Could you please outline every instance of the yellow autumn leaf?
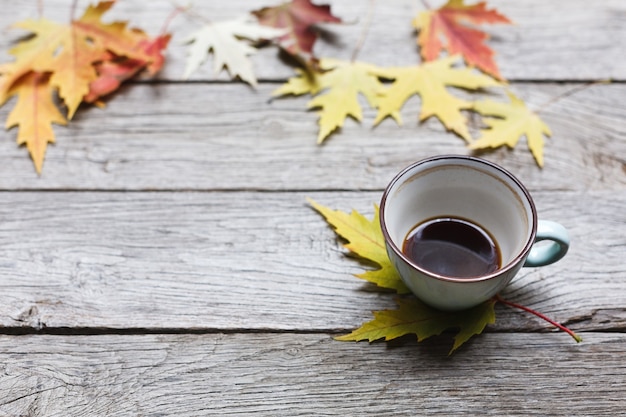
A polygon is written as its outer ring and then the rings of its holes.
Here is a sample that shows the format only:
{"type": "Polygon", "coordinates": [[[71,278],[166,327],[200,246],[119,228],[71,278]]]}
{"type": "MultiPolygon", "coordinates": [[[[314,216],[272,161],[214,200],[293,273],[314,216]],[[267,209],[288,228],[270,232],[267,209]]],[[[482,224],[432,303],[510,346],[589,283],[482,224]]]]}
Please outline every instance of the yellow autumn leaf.
{"type": "Polygon", "coordinates": [[[396,300],[400,309],[377,311],[373,312],[374,318],[349,334],[337,337],[336,340],[345,341],[357,341],[366,340],[370,342],[381,339],[388,341],[409,334],[416,334],[418,342],[440,334],[447,329],[458,329],[458,333],[454,337],[454,343],[450,354],[473,336],[482,333],[487,324],[495,324],[495,300],[489,300],[473,308],[457,312],[445,312],[432,308],[415,298],[402,298],[396,300]]]}
{"type": "Polygon", "coordinates": [[[19,125],[17,140],[18,145],[25,144],[33,160],[37,172],[41,173],[43,163],[47,145],[54,142],[54,133],[52,129],[52,123],[63,125],[67,123],[65,118],[59,111],[53,101],[52,89],[49,83],[49,76],[44,74],[32,72],[21,78],[20,82],[15,84],[8,92],[8,97],[18,95],[17,103],[8,116],[5,127],[8,129],[19,125]]]}
{"type": "Polygon", "coordinates": [[[446,87],[457,87],[469,90],[477,90],[483,88],[499,86],[499,82],[490,77],[467,68],[458,68],[453,65],[459,60],[454,56],[416,66],[381,69],[373,70],[372,74],[382,78],[393,79],[393,83],[382,95],[378,100],[378,113],[374,123],[376,125],[389,116],[395,119],[398,124],[402,124],[400,109],[409,98],[416,94],[420,96],[422,103],[419,120],[423,121],[432,116],[437,117],[447,129],[454,132],[469,142],[471,138],[467,126],[467,119],[460,110],[472,109],[472,103],[453,96],[446,87]]]}
{"type": "Polygon", "coordinates": [[[319,72],[312,70],[304,70],[296,67],[297,76],[289,78],[286,83],[281,86],[277,89],[273,91],[271,95],[274,97],[289,95],[297,96],[307,94],[315,95],[321,90],[319,78],[321,74],[319,72]]]}
{"type": "Polygon", "coordinates": [[[481,137],[469,145],[469,149],[495,148],[506,144],[511,148],[515,147],[521,136],[526,136],[528,146],[538,165],[543,168],[543,152],[544,142],[543,135],[551,136],[551,130],[539,117],[526,106],[524,102],[513,94],[508,91],[509,103],[488,100],[478,101],[473,105],[472,109],[484,116],[493,116],[498,118],[489,117],[484,119],[484,123],[489,127],[481,131],[481,137]]]}
{"type": "Polygon", "coordinates": [[[309,203],[325,218],[339,236],[349,242],[343,246],[353,253],[378,265],[380,269],[367,271],[356,276],[384,288],[392,289],[402,294],[410,292],[392,265],[388,257],[378,215],[378,207],[375,207],[375,213],[373,219],[369,220],[358,212],[353,210],[351,214],[337,210],[333,210],[308,199],[309,203]]]}
{"type": "Polygon", "coordinates": [[[358,99],[361,93],[372,107],[376,109],[380,94],[385,90],[375,73],[379,70],[375,66],[366,63],[323,59],[319,62],[320,73],[309,73],[300,70],[298,77],[289,79],[287,83],[274,92],[272,96],[309,94],[316,95],[308,104],[308,108],[313,109],[319,108],[319,124],[318,143],[322,143],[333,131],[342,126],[346,117],[351,117],[358,121],[362,120],[362,109],[358,99]]]}

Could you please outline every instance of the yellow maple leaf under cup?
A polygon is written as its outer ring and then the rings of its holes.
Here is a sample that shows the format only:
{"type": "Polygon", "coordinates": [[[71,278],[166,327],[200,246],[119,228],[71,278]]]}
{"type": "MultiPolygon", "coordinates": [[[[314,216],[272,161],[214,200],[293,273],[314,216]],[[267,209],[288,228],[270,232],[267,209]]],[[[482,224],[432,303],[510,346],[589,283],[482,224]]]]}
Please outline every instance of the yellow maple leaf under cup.
{"type": "Polygon", "coordinates": [[[452,353],[473,336],[481,333],[487,325],[495,323],[495,300],[489,300],[473,308],[457,312],[446,312],[432,308],[415,298],[398,298],[396,301],[400,309],[394,310],[373,311],[374,319],[364,324],[359,328],[346,335],[336,337],[335,340],[346,341],[358,341],[367,340],[371,342],[381,339],[388,341],[409,334],[415,334],[418,342],[422,341],[430,337],[439,335],[450,328],[459,330],[454,337],[454,343],[449,353],[452,353]]]}
{"type": "Polygon", "coordinates": [[[373,219],[369,220],[356,211],[347,213],[320,205],[311,199],[307,199],[314,209],[319,212],[334,229],[337,234],[348,242],[343,246],[353,253],[378,265],[381,269],[375,270],[369,270],[362,274],[357,275],[357,277],[373,283],[383,288],[392,289],[401,294],[405,294],[409,291],[392,265],[388,257],[378,215],[378,209],[376,205],[373,219]]]}

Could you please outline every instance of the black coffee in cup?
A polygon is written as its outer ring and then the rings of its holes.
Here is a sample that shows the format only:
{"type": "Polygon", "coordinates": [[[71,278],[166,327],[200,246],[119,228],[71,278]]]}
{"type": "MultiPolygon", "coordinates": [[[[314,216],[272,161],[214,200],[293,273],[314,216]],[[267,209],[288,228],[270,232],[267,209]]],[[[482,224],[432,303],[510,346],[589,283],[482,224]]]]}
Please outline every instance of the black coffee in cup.
{"type": "Polygon", "coordinates": [[[483,276],[491,273],[500,268],[501,260],[500,252],[495,241],[485,229],[474,223],[465,219],[450,217],[440,217],[429,219],[418,224],[408,233],[404,241],[402,251],[411,261],[424,269],[439,275],[458,278],[463,278],[483,276]]]}

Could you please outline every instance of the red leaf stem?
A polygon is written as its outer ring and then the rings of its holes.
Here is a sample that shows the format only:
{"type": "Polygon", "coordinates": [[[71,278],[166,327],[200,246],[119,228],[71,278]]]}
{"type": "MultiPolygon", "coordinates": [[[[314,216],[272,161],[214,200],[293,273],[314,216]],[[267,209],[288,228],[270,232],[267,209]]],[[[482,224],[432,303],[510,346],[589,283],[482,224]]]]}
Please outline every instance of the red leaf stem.
{"type": "Polygon", "coordinates": [[[519,309],[534,315],[546,321],[554,326],[570,335],[576,342],[580,343],[583,339],[571,330],[563,325],[549,318],[543,314],[537,311],[522,305],[504,299],[500,296],[496,294],[495,300],[500,302],[511,307],[519,309]]]}

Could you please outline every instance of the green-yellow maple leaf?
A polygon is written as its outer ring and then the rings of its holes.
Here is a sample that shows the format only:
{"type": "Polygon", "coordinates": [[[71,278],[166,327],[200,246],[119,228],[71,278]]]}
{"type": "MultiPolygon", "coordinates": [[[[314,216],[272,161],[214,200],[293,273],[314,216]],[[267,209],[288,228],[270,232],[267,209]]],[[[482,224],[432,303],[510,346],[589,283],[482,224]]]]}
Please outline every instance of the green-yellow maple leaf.
{"type": "Polygon", "coordinates": [[[470,149],[494,148],[504,145],[514,148],[521,136],[526,136],[528,146],[538,165],[543,167],[543,150],[544,142],[543,135],[551,136],[550,128],[540,119],[538,115],[530,110],[523,101],[508,91],[509,103],[488,100],[478,101],[473,105],[472,109],[484,116],[493,116],[498,118],[485,118],[484,122],[489,128],[481,131],[481,137],[469,145],[470,149]]]}
{"type": "Polygon", "coordinates": [[[351,252],[380,266],[379,270],[370,270],[356,276],[381,287],[395,290],[402,294],[410,292],[392,265],[388,257],[378,215],[378,207],[375,207],[374,219],[370,220],[354,210],[350,213],[334,210],[319,204],[308,198],[309,203],[325,218],[339,236],[348,241],[344,246],[351,252]]]}
{"type": "Polygon", "coordinates": [[[467,68],[458,68],[453,65],[459,60],[454,56],[416,66],[381,69],[374,70],[372,74],[382,78],[393,79],[393,83],[378,100],[378,113],[374,123],[376,125],[389,116],[395,119],[397,123],[401,125],[400,109],[409,98],[416,94],[421,97],[422,104],[419,120],[423,121],[432,116],[437,117],[447,129],[454,132],[469,142],[471,138],[467,126],[467,121],[461,110],[472,109],[473,103],[458,98],[448,92],[447,86],[457,87],[469,90],[474,90],[501,85],[495,79],[467,68]]]}
{"type": "Polygon", "coordinates": [[[449,329],[460,329],[454,337],[454,343],[451,349],[450,354],[473,336],[482,333],[486,325],[495,323],[495,300],[490,300],[470,309],[457,312],[445,312],[432,308],[415,298],[396,299],[400,309],[377,311],[373,313],[375,318],[349,334],[337,337],[336,340],[347,341],[356,341],[367,340],[371,342],[379,339],[390,340],[409,334],[416,334],[418,342],[441,333],[449,329]]]}
{"type": "Polygon", "coordinates": [[[297,76],[289,78],[285,84],[272,92],[272,96],[276,97],[288,95],[292,95],[297,96],[307,94],[316,95],[320,90],[320,73],[313,70],[304,70],[296,67],[297,76]]]}
{"type": "Polygon", "coordinates": [[[364,96],[371,107],[376,108],[380,95],[384,90],[384,86],[374,74],[380,70],[374,65],[361,62],[342,61],[330,59],[320,59],[319,66],[321,73],[300,71],[298,76],[290,79],[287,83],[273,92],[272,96],[309,94],[316,95],[308,104],[309,109],[320,108],[318,143],[322,143],[330,134],[338,128],[343,126],[344,120],[349,116],[361,122],[363,116],[361,106],[358,99],[360,93],[364,96]]]}

